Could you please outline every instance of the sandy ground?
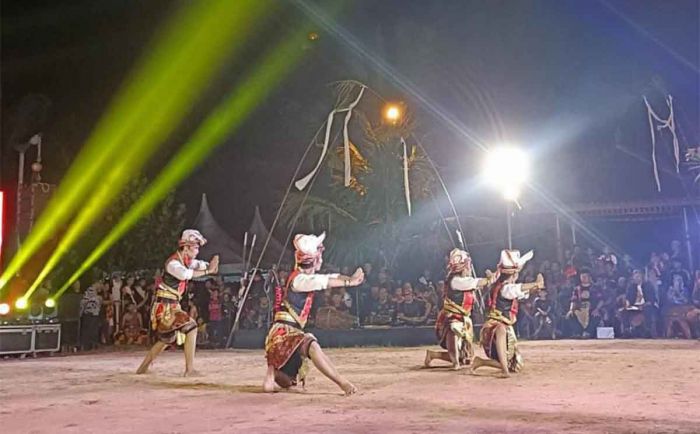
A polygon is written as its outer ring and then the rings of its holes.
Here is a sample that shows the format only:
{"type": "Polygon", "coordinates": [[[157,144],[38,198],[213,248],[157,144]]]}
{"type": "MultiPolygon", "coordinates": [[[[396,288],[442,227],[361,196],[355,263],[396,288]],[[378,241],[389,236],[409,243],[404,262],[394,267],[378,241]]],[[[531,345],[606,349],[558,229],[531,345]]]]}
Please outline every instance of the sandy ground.
{"type": "Polygon", "coordinates": [[[140,350],[23,360],[0,360],[0,433],[189,433],[280,432],[495,432],[700,432],[700,342],[696,341],[544,341],[520,343],[526,362],[525,371],[509,379],[498,379],[489,367],[476,376],[467,371],[453,372],[444,368],[421,369],[425,348],[335,349],[327,351],[342,372],[361,389],[359,394],[348,398],[341,396],[337,387],[312,368],[306,392],[288,392],[269,395],[259,392],[265,369],[262,351],[199,351],[196,366],[205,376],[187,380],[178,376],[183,368],[183,354],[175,351],[165,352],[145,377],[132,374],[143,354],[140,350]]]}

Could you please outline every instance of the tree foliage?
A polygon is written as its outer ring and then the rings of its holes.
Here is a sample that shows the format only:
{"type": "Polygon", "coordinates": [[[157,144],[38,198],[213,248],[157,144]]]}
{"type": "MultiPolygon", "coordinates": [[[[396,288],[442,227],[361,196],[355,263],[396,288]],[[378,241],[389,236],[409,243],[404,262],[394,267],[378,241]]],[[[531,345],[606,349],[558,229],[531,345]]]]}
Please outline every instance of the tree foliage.
{"type": "Polygon", "coordinates": [[[353,117],[355,125],[349,136],[355,141],[351,144],[351,180],[349,188],[344,186],[342,140],[335,143],[315,181],[304,191],[293,191],[283,207],[282,219],[287,223],[287,227],[314,232],[328,231],[327,255],[329,261],[338,264],[360,263],[368,260],[391,267],[396,265],[398,258],[410,251],[417,252],[427,246],[428,229],[436,227],[436,232],[440,231],[434,220],[426,222],[422,216],[426,207],[430,207],[434,214],[432,196],[436,185],[435,175],[426,157],[410,138],[414,127],[411,117],[407,115],[396,125],[380,122],[372,123],[361,109],[355,109],[353,117]],[[408,216],[404,189],[403,154],[402,136],[409,145],[408,154],[409,179],[413,216],[408,216]]]}
{"type": "MultiPolygon", "coordinates": [[[[93,269],[96,275],[118,271],[129,271],[160,268],[169,254],[176,248],[179,236],[184,227],[185,215],[185,205],[177,203],[174,190],[149,214],[143,218],[100,259],[93,269]]],[[[147,177],[141,176],[131,180],[123,192],[111,205],[101,220],[86,234],[78,248],[74,250],[66,262],[66,268],[74,270],[87,255],[119,221],[133,204],[141,198],[148,184],[147,177]]]]}

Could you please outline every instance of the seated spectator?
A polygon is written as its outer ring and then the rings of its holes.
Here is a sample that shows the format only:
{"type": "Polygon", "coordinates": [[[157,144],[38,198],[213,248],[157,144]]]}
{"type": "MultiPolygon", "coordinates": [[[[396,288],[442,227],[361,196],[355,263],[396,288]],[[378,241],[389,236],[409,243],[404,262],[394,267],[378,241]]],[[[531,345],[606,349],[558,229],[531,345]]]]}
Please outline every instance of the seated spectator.
{"type": "Polygon", "coordinates": [[[397,305],[403,301],[403,287],[401,286],[397,286],[393,291],[392,297],[392,301],[397,305]]]}
{"type": "Polygon", "coordinates": [[[267,297],[263,296],[258,301],[258,305],[256,323],[256,329],[267,329],[270,324],[270,303],[267,297]]]}
{"type": "Polygon", "coordinates": [[[439,310],[438,304],[439,306],[438,296],[435,289],[433,285],[428,285],[430,286],[423,287],[419,294],[419,299],[426,303],[427,317],[426,324],[430,325],[435,323],[439,310]]]}
{"type": "Polygon", "coordinates": [[[667,293],[667,303],[669,306],[678,305],[688,305],[690,301],[689,292],[686,286],[685,276],[680,273],[674,273],[672,276],[672,285],[668,288],[667,293]]]}
{"type": "Polygon", "coordinates": [[[381,287],[379,291],[379,299],[375,306],[373,306],[370,316],[369,323],[373,325],[389,325],[393,322],[396,310],[396,305],[389,297],[389,293],[387,287],[381,287]]]}
{"type": "Polygon", "coordinates": [[[687,339],[691,339],[690,321],[687,314],[693,310],[687,288],[685,287],[684,278],[682,274],[677,273],[673,275],[673,283],[667,292],[667,301],[662,314],[664,325],[665,337],[670,338],[675,336],[674,329],[678,328],[682,336],[687,339]]]}
{"type": "Polygon", "coordinates": [[[353,299],[352,297],[345,287],[339,287],[341,288],[336,288],[336,292],[339,294],[341,301],[345,306],[344,311],[348,311],[348,312],[352,310],[353,303],[353,299]]]}
{"type": "Polygon", "coordinates": [[[144,331],[142,316],[138,313],[136,304],[130,302],[127,306],[127,310],[123,316],[121,328],[126,344],[145,344],[144,338],[146,335],[144,331]]]}
{"type": "Polygon", "coordinates": [[[413,289],[410,283],[406,282],[403,286],[403,301],[397,306],[397,323],[403,325],[412,325],[412,326],[425,324],[429,312],[426,308],[426,303],[419,299],[415,298],[413,289]]]}
{"type": "Polygon", "coordinates": [[[343,298],[343,294],[342,294],[338,291],[337,291],[332,294],[331,298],[331,302],[330,306],[337,310],[337,311],[344,312],[348,312],[349,310],[347,305],[343,298]]]}
{"type": "Polygon", "coordinates": [[[543,288],[539,290],[538,295],[533,304],[534,310],[534,319],[536,328],[534,334],[535,339],[544,336],[551,337],[551,339],[555,339],[555,330],[553,317],[554,313],[554,307],[552,302],[547,297],[547,290],[543,288]]]}
{"type": "Polygon", "coordinates": [[[635,270],[632,275],[632,281],[627,289],[625,303],[625,329],[628,334],[632,334],[633,329],[643,325],[647,335],[653,338],[657,337],[657,326],[658,304],[655,291],[652,285],[648,282],[644,281],[642,270],[635,270]]]}
{"type": "Polygon", "coordinates": [[[532,299],[528,297],[520,302],[520,306],[518,310],[517,317],[518,319],[515,328],[518,336],[527,339],[531,338],[535,329],[534,308],[532,299]]]}
{"type": "Polygon", "coordinates": [[[590,270],[585,268],[580,270],[579,275],[579,282],[572,292],[571,300],[569,310],[565,316],[568,320],[570,336],[581,336],[585,338],[590,337],[592,325],[591,320],[591,307],[592,285],[590,270]]]}
{"type": "Polygon", "coordinates": [[[237,311],[237,302],[232,298],[232,294],[228,292],[224,292],[222,306],[221,305],[222,311],[223,325],[222,329],[224,333],[225,338],[227,339],[234,322],[237,311]]]}
{"type": "Polygon", "coordinates": [[[247,307],[249,308],[244,309],[243,317],[241,321],[241,327],[244,329],[255,329],[259,327],[257,327],[258,321],[258,314],[257,309],[252,307],[247,307]]]}

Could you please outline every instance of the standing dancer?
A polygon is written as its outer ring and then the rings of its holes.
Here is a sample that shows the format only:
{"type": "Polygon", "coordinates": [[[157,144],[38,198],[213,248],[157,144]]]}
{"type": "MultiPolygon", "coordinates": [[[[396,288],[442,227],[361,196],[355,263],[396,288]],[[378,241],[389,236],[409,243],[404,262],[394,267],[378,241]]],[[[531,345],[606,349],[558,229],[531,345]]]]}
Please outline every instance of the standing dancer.
{"type": "Polygon", "coordinates": [[[439,351],[427,350],[424,364],[427,368],[432,360],[437,359],[452,363],[453,369],[457,370],[471,363],[474,355],[473,342],[473,326],[471,318],[471,314],[475,299],[474,290],[485,286],[489,283],[487,278],[477,278],[472,275],[471,257],[468,252],[455,248],[450,252],[446,282],[446,291],[442,309],[438,315],[436,325],[436,333],[440,346],[448,351],[439,351]]]}
{"type": "Polygon", "coordinates": [[[186,366],[183,376],[193,376],[197,374],[193,367],[196,344],[197,330],[197,324],[187,313],[181,309],[180,302],[187,288],[188,281],[194,278],[218,273],[219,258],[216,254],[209,263],[196,259],[200,248],[206,243],[206,239],[196,230],[188,229],[183,232],[180,240],[178,250],[166,260],[164,276],[156,281],[156,292],[151,311],[151,327],[156,333],[158,340],[147,354],[136,374],[145,374],[153,361],[168,345],[184,343],[185,362],[186,366]]]}
{"type": "Polygon", "coordinates": [[[517,347],[517,341],[513,325],[517,321],[518,300],[528,298],[531,291],[544,288],[544,279],[540,273],[535,283],[516,283],[523,266],[534,256],[532,250],[521,257],[519,250],[502,250],[494,282],[490,286],[489,309],[487,320],[481,329],[480,338],[482,346],[488,359],[475,357],[472,366],[472,372],[482,366],[487,366],[501,369],[503,378],[509,377],[511,372],[518,372],[522,369],[523,361],[517,347]]]}
{"type": "Polygon", "coordinates": [[[275,295],[274,320],[266,339],[265,346],[268,368],[263,387],[264,392],[274,392],[278,388],[288,388],[296,385],[299,380],[303,386],[307,368],[307,358],[311,359],[316,367],[327,377],[338,385],[347,396],[358,391],[355,386],[340,375],[313,335],[303,332],[311,309],[315,292],[330,288],[356,286],[364,281],[363,269],[358,268],[351,277],[337,274],[317,274],[322,264],[323,241],[325,237],[325,232],[319,236],[297,234],[294,239],[296,269],[287,277],[285,289],[278,288],[275,295]]]}

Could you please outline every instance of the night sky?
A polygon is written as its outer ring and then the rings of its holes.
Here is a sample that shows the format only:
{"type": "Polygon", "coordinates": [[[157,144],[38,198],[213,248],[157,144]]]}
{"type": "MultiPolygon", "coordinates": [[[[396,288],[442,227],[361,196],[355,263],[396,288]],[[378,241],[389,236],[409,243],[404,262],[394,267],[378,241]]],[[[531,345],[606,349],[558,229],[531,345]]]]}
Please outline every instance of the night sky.
{"type": "MultiPolygon", "coordinates": [[[[535,183],[565,202],[629,200],[641,198],[676,197],[692,192],[670,172],[670,138],[660,140],[663,192],[656,194],[649,160],[651,146],[643,95],[647,96],[660,113],[665,113],[664,93],[673,94],[683,148],[700,144],[699,28],[700,4],[697,0],[647,1],[594,1],[572,0],[528,1],[484,1],[360,0],[349,2],[337,18],[339,26],[397,76],[388,74],[319,24],[319,41],[310,42],[302,62],[245,123],[177,192],[194,217],[201,193],[207,193],[215,217],[236,238],[252,218],[253,204],[260,204],[264,219],[269,222],[302,152],[332,106],[331,82],[344,79],[359,79],[389,98],[405,101],[416,114],[418,133],[446,179],[461,211],[479,214],[478,203],[485,193],[473,188],[481,156],[474,143],[434,113],[441,111],[485,145],[505,141],[522,144],[536,155],[535,183]]],[[[45,181],[57,183],[146,44],[177,2],[156,0],[46,1],[2,1],[2,185],[15,184],[16,155],[9,142],[13,112],[24,95],[45,94],[52,102],[44,130],[45,181]]],[[[227,65],[151,165],[152,177],[240,74],[249,59],[265,48],[302,13],[288,4],[276,11],[250,39],[244,55],[227,65]]],[[[317,1],[317,8],[329,3],[317,1]]]]}

